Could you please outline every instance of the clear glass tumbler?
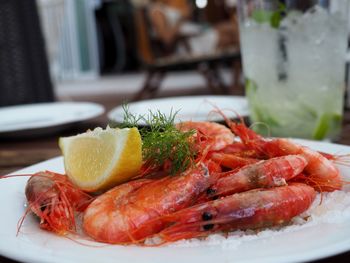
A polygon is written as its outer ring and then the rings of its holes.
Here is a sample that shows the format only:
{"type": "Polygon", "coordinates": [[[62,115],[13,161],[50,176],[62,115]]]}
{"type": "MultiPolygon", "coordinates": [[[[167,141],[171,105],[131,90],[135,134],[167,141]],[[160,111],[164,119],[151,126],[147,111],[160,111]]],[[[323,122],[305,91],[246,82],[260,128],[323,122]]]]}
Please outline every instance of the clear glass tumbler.
{"type": "Polygon", "coordinates": [[[253,125],[258,132],[266,133],[266,129],[273,136],[308,138],[319,140],[328,139],[333,139],[340,133],[344,99],[346,54],[348,39],[348,8],[349,0],[287,0],[283,1],[273,0],[238,0],[238,9],[243,70],[246,78],[246,92],[251,113],[251,119],[253,123],[263,123],[267,125],[253,125]]]}

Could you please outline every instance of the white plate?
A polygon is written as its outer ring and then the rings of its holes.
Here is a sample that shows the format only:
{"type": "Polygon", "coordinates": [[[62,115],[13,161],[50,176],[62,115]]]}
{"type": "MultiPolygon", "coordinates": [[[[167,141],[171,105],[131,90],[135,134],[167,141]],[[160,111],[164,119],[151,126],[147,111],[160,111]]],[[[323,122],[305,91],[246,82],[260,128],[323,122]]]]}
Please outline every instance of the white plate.
{"type": "MultiPolygon", "coordinates": [[[[74,241],[64,237],[57,236],[39,229],[37,223],[31,215],[27,217],[20,234],[16,237],[17,223],[24,212],[24,189],[27,178],[23,177],[16,177],[8,179],[0,180],[0,200],[2,200],[0,222],[0,254],[13,259],[28,262],[98,262],[113,263],[117,262],[168,263],[189,262],[198,263],[231,262],[303,262],[322,258],[350,250],[350,220],[336,221],[331,224],[321,223],[272,236],[267,236],[250,240],[245,240],[234,247],[225,247],[218,245],[187,247],[159,247],[149,248],[133,246],[106,245],[93,242],[84,241],[85,245],[79,244],[80,239],[74,241]]],[[[30,173],[46,169],[58,172],[63,172],[63,164],[61,156],[16,172],[17,174],[30,173]]],[[[303,140],[301,142],[315,149],[335,153],[350,153],[350,147],[326,143],[311,142],[303,140]]],[[[341,170],[346,176],[350,176],[350,170],[341,170]]]]}
{"type": "Polygon", "coordinates": [[[84,102],[55,102],[51,103],[42,103],[5,107],[0,108],[0,135],[20,133],[28,130],[33,132],[44,131],[49,129],[61,127],[61,126],[85,120],[96,117],[104,113],[104,107],[96,103],[84,102]]]}
{"type": "MultiPolygon", "coordinates": [[[[176,122],[189,120],[198,121],[210,120],[213,121],[219,121],[223,120],[222,116],[213,112],[215,106],[224,111],[228,118],[234,118],[238,116],[248,116],[249,114],[247,101],[245,97],[237,96],[185,96],[183,97],[176,97],[159,99],[147,100],[137,102],[128,104],[130,112],[137,115],[147,115],[150,109],[153,112],[159,111],[167,115],[172,111],[173,113],[179,110],[178,114],[176,116],[176,122]]],[[[119,123],[123,122],[124,111],[122,106],[118,106],[110,111],[108,114],[108,118],[112,121],[119,123]]],[[[140,121],[139,125],[145,125],[144,121],[140,121]]]]}

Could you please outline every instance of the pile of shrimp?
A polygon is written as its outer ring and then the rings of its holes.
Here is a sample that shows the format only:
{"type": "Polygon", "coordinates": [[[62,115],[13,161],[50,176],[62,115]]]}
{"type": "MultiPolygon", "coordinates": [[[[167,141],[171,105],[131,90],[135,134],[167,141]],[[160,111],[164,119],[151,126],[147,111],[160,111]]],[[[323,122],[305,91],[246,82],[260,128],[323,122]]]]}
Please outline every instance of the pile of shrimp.
{"type": "Polygon", "coordinates": [[[163,173],[159,176],[145,174],[98,195],[92,196],[76,188],[64,175],[46,171],[32,175],[28,181],[25,191],[28,203],[28,209],[39,217],[41,228],[62,235],[76,232],[76,215],[82,216],[82,229],[87,236],[95,241],[114,244],[130,244],[147,245],[146,239],[155,239],[159,245],[183,239],[204,238],[213,233],[224,233],[237,230],[258,229],[286,225],[295,217],[307,210],[313,202],[317,193],[341,190],[344,183],[333,161],[334,156],[316,151],[285,138],[266,138],[256,133],[242,122],[235,122],[226,119],[226,125],[209,122],[184,122],[177,124],[177,128],[182,131],[195,130],[193,137],[199,149],[198,156],[194,163],[185,171],[175,175],[163,173]]]}

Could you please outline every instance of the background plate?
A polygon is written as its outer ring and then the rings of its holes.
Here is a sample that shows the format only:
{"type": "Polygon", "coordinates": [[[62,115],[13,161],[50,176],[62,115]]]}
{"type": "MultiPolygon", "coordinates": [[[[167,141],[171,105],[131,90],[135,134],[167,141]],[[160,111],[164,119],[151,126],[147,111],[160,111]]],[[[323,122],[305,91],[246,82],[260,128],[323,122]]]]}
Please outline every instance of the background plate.
{"type": "MultiPolygon", "coordinates": [[[[248,116],[249,113],[247,100],[244,97],[238,96],[185,96],[183,97],[176,97],[160,99],[146,100],[128,104],[130,112],[137,115],[147,115],[150,109],[153,112],[159,111],[167,115],[172,111],[173,112],[179,111],[176,117],[176,122],[189,120],[198,121],[203,121],[207,120],[216,121],[221,121],[224,119],[218,114],[213,112],[215,106],[224,111],[229,118],[235,118],[239,115],[243,117],[248,116]]],[[[119,123],[123,121],[124,111],[121,105],[109,111],[108,118],[112,121],[119,123]]],[[[138,125],[145,125],[144,121],[140,121],[138,125]]]]}
{"type": "Polygon", "coordinates": [[[63,128],[67,125],[96,117],[104,113],[105,110],[103,106],[95,103],[85,102],[55,102],[51,103],[42,103],[5,107],[0,108],[0,136],[12,136],[29,134],[29,135],[45,133],[51,132],[63,128]]]}

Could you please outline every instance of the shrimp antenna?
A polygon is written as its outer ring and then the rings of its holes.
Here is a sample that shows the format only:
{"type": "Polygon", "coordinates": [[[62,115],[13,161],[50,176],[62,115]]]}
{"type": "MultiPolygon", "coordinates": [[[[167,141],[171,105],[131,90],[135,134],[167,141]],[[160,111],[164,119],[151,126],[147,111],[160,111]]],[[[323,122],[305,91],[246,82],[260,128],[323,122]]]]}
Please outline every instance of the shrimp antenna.
{"type": "Polygon", "coordinates": [[[267,131],[267,137],[271,137],[271,129],[269,125],[264,122],[256,122],[252,124],[248,127],[251,129],[255,128],[253,127],[261,126],[265,127],[267,131]]]}
{"type": "Polygon", "coordinates": [[[8,178],[19,177],[31,176],[34,174],[12,174],[8,175],[0,175],[0,179],[4,179],[8,178]]]}
{"type": "Polygon", "coordinates": [[[323,152],[320,152],[324,157],[333,162],[340,165],[347,166],[349,167],[350,165],[350,153],[346,154],[331,154],[323,152]]]}
{"type": "Polygon", "coordinates": [[[240,120],[243,124],[245,124],[243,116],[240,115],[236,110],[232,109],[220,109],[217,105],[212,102],[208,100],[205,101],[212,106],[214,109],[208,114],[215,113],[216,113],[223,117],[226,123],[230,123],[232,121],[224,114],[224,110],[225,111],[233,112],[236,116],[236,118],[240,120]]]}
{"type": "Polygon", "coordinates": [[[31,207],[29,206],[28,206],[24,214],[20,219],[17,224],[17,231],[16,236],[18,236],[20,232],[20,228],[21,229],[25,219],[27,216],[31,211],[31,207]]]}

